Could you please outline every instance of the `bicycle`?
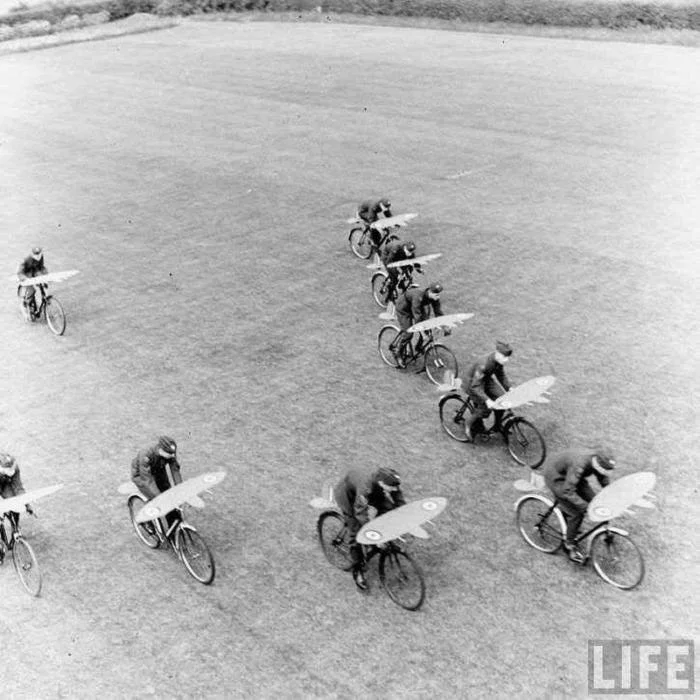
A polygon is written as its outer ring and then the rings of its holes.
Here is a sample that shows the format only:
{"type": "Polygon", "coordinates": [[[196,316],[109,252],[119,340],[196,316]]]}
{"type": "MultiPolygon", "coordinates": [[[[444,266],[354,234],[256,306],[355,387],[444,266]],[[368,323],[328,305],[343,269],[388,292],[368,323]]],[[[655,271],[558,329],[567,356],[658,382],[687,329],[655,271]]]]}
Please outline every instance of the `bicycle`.
{"type": "Polygon", "coordinates": [[[49,328],[55,335],[60,336],[65,332],[66,324],[66,317],[62,306],[58,300],[52,295],[47,293],[48,285],[44,283],[34,285],[37,292],[40,296],[40,303],[38,308],[36,304],[36,294],[29,306],[24,304],[24,293],[25,285],[19,285],[17,289],[17,294],[23,319],[30,322],[40,321],[44,317],[49,328]]]}
{"type": "Polygon", "coordinates": [[[397,281],[392,293],[389,297],[390,278],[388,273],[384,270],[379,270],[372,275],[371,282],[372,296],[379,307],[383,308],[387,308],[390,302],[395,303],[398,295],[410,287],[413,283],[413,267],[409,266],[399,267],[397,281]]]}
{"type": "MultiPolygon", "coordinates": [[[[373,546],[361,545],[366,562],[379,555],[378,565],[379,577],[383,588],[394,603],[407,610],[418,610],[424,602],[426,591],[424,576],[422,570],[409,553],[393,539],[382,546],[373,546]]],[[[347,527],[343,515],[336,510],[326,510],[319,515],[317,523],[317,532],[321,546],[326,557],[331,564],[340,570],[349,571],[353,565],[350,556],[350,546],[347,527]]]]}
{"type": "Polygon", "coordinates": [[[8,512],[0,516],[0,565],[4,562],[6,552],[11,552],[15,570],[24,589],[32,596],[39,596],[42,585],[42,577],[34,551],[21,532],[18,515],[14,513],[8,512]]]}
{"type": "Polygon", "coordinates": [[[378,247],[373,243],[371,235],[371,225],[358,219],[354,222],[362,225],[356,226],[351,229],[348,240],[353,253],[360,259],[368,259],[372,257],[373,253],[379,254],[383,247],[390,242],[400,239],[393,231],[391,227],[383,230],[378,247]]]}
{"type": "Polygon", "coordinates": [[[147,504],[147,499],[141,493],[135,493],[129,496],[127,503],[132,525],[137,536],[149,549],[155,549],[171,546],[191,576],[204,585],[208,585],[213,582],[215,575],[215,565],[213,557],[208,547],[201,536],[194,527],[186,522],[181,508],[176,508],[170,513],[175,513],[175,517],[172,523],[164,526],[160,518],[139,523],[135,522],[138,512],[147,504]]]}
{"type": "MultiPolygon", "coordinates": [[[[518,464],[535,469],[543,463],[546,457],[546,447],[543,437],[535,426],[529,421],[517,415],[511,409],[503,410],[502,420],[498,426],[492,411],[488,420],[494,421],[487,427],[482,420],[483,429],[475,431],[478,421],[474,421],[472,428],[474,440],[479,439],[487,443],[494,435],[502,435],[510,455],[518,464]]],[[[451,438],[460,442],[469,442],[466,432],[467,419],[464,415],[468,412],[472,413],[476,410],[472,398],[455,390],[441,396],[438,406],[441,426],[451,438]]]]}
{"type": "MultiPolygon", "coordinates": [[[[640,584],[645,572],[644,561],[640,550],[626,531],[610,525],[610,519],[596,523],[590,530],[577,536],[574,541],[576,546],[585,541],[587,545],[584,555],[583,565],[590,560],[596,573],[606,582],[623,590],[631,590],[640,584]]],[[[558,505],[558,501],[541,494],[528,494],[521,497],[515,504],[517,526],[521,535],[529,545],[541,552],[552,554],[558,551],[566,540],[567,530],[566,520],[558,505]]]]}
{"type": "MultiPolygon", "coordinates": [[[[404,369],[414,368],[415,374],[425,371],[430,381],[437,385],[444,383],[447,376],[457,377],[458,368],[457,359],[450,349],[440,343],[436,342],[435,335],[436,330],[430,328],[426,330],[413,332],[410,341],[405,344],[400,357],[404,369]]],[[[400,367],[392,350],[395,346],[395,342],[400,332],[399,326],[392,324],[386,324],[380,330],[378,336],[378,350],[383,361],[391,367],[396,368],[400,367]]]]}

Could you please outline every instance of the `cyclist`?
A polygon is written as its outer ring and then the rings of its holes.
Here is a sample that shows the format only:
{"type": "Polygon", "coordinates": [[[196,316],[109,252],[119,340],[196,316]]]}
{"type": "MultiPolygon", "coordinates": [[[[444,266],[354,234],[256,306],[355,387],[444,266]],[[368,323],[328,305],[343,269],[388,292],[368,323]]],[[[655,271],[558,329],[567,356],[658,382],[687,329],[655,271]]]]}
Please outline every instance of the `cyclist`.
{"type": "MultiPolygon", "coordinates": [[[[467,372],[463,385],[464,389],[474,404],[474,411],[466,418],[465,433],[468,441],[472,441],[474,432],[483,430],[483,420],[488,417],[492,409],[493,401],[508,391],[511,386],[504,369],[504,365],[508,362],[513,351],[508,343],[501,341],[497,341],[495,351],[473,364],[467,372]]],[[[499,430],[504,412],[497,409],[494,413],[495,421],[494,428],[499,430]]]]}
{"type": "MultiPolygon", "coordinates": [[[[400,269],[387,267],[389,264],[415,258],[415,243],[412,241],[394,241],[385,247],[381,257],[388,275],[387,286],[387,297],[389,303],[393,303],[394,296],[402,271],[409,272],[406,267],[400,269]]],[[[414,269],[419,273],[423,272],[419,263],[414,266],[409,266],[409,269],[414,269]]]]}
{"type": "MultiPolygon", "coordinates": [[[[22,283],[27,279],[47,274],[47,270],[44,263],[44,258],[42,248],[37,246],[32,248],[31,254],[22,261],[18,269],[17,276],[22,283]]],[[[34,285],[24,286],[23,309],[27,320],[32,319],[36,316],[37,310],[35,296],[35,289],[34,285]]]]}
{"type": "Polygon", "coordinates": [[[369,473],[359,469],[351,469],[334,488],[334,498],[343,513],[350,543],[350,555],[353,563],[352,574],[357,587],[362,590],[367,590],[368,586],[364,571],[365,563],[362,546],[355,541],[355,537],[363,525],[369,521],[369,507],[376,509],[377,517],[406,503],[401,487],[401,478],[397,471],[392,468],[384,466],[369,473]]]}
{"type": "MultiPolygon", "coordinates": [[[[0,452],[0,498],[10,498],[25,493],[25,489],[21,480],[20,470],[15,458],[11,455],[4,452],[0,452]]],[[[19,514],[14,512],[10,512],[6,515],[12,519],[16,527],[19,522],[19,514]]],[[[4,549],[0,542],[0,564],[5,556],[4,549]]],[[[25,509],[30,515],[34,512],[30,504],[26,504],[25,509]]]]}
{"type": "MultiPolygon", "coordinates": [[[[381,214],[386,218],[393,216],[390,210],[391,204],[388,198],[383,198],[378,200],[365,200],[359,205],[357,214],[359,218],[363,220],[368,227],[379,219],[381,214]]],[[[374,228],[370,228],[370,239],[375,249],[378,250],[382,239],[382,233],[374,228]]]]}
{"type": "MultiPolygon", "coordinates": [[[[176,441],[167,436],[160,436],[156,445],[138,452],[131,465],[131,475],[132,481],[147,498],[151,499],[175,485],[182,482],[180,467],[176,457],[177,450],[176,441]]],[[[172,524],[177,517],[172,511],[165,516],[168,526],[172,524]]]]}
{"type": "Polygon", "coordinates": [[[545,483],[554,495],[567,523],[566,539],[564,545],[571,560],[577,563],[583,563],[587,557],[579,550],[575,542],[576,537],[585,515],[588,504],[596,494],[588,482],[588,477],[595,477],[602,488],[610,483],[609,472],[614,469],[616,462],[612,451],[606,447],[598,447],[594,449],[568,449],[553,457],[543,470],[545,483]]]}
{"type": "MultiPolygon", "coordinates": [[[[435,317],[443,315],[440,300],[440,295],[443,290],[441,283],[437,282],[423,289],[416,286],[409,287],[406,291],[400,294],[396,302],[396,311],[401,331],[389,347],[397,364],[401,368],[406,366],[403,358],[405,347],[410,340],[411,335],[407,329],[414,324],[428,319],[432,310],[435,317]]],[[[422,346],[422,335],[416,349],[419,353],[422,346]]],[[[447,328],[444,333],[448,335],[452,332],[447,328]]]]}

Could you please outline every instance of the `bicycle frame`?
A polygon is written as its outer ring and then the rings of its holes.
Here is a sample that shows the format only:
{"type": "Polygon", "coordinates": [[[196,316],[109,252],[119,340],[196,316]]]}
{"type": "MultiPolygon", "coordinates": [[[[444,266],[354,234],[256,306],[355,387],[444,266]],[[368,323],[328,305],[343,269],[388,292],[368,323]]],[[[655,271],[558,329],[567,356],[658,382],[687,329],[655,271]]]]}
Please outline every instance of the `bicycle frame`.
{"type": "Polygon", "coordinates": [[[7,513],[0,516],[0,537],[8,550],[12,550],[15,540],[22,536],[16,514],[7,513]],[[9,523],[9,536],[5,524],[7,520],[9,523]]]}
{"type": "MultiPolygon", "coordinates": [[[[628,536],[628,532],[620,528],[610,526],[610,521],[603,521],[598,523],[597,523],[587,531],[577,536],[573,541],[577,545],[584,541],[598,532],[602,530],[610,530],[628,536]]],[[[563,512],[558,506],[556,500],[541,519],[544,523],[554,510],[558,510],[568,530],[568,522],[563,512]]],[[[564,541],[568,532],[565,532],[562,541],[564,541]]]]}

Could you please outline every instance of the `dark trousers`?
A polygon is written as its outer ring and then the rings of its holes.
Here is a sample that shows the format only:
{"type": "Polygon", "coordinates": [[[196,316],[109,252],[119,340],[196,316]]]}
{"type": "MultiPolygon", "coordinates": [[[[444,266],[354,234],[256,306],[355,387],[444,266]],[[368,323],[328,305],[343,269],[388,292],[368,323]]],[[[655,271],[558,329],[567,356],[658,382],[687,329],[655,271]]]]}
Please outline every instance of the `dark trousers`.
{"type": "Polygon", "coordinates": [[[572,503],[566,499],[558,498],[557,503],[564,516],[567,526],[567,532],[566,543],[572,546],[586,514],[586,508],[582,509],[577,505],[572,503]]]}

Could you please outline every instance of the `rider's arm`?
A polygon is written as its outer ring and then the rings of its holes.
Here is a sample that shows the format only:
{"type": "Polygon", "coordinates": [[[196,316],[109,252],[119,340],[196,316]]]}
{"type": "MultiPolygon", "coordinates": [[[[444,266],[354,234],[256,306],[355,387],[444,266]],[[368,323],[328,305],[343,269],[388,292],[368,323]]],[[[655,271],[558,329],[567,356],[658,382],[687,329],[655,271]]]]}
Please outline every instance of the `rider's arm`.
{"type": "Polygon", "coordinates": [[[481,399],[485,403],[487,403],[489,399],[484,387],[484,367],[481,365],[477,365],[474,370],[467,388],[468,393],[475,395],[481,399]]]}
{"type": "Polygon", "coordinates": [[[438,299],[431,301],[433,312],[435,317],[438,317],[444,315],[441,307],[441,303],[439,299],[438,299]]]}
{"type": "Polygon", "coordinates": [[[25,493],[25,489],[22,483],[21,478],[20,471],[19,466],[11,478],[10,486],[15,496],[25,493]]]}
{"type": "Polygon", "coordinates": [[[367,498],[364,494],[358,493],[355,498],[353,506],[353,511],[355,518],[362,524],[369,522],[369,503],[367,498]]]}
{"type": "Polygon", "coordinates": [[[20,264],[17,271],[17,277],[22,281],[26,278],[27,274],[26,273],[26,262],[24,259],[20,264]]]}
{"type": "Polygon", "coordinates": [[[588,502],[579,495],[578,491],[582,482],[585,465],[574,463],[569,466],[567,470],[565,479],[562,485],[562,489],[558,495],[565,499],[569,502],[583,510],[587,508],[588,502]]]}
{"type": "Polygon", "coordinates": [[[510,390],[511,385],[506,375],[503,365],[498,364],[494,372],[498,381],[506,392],[510,390]]]}
{"type": "Polygon", "coordinates": [[[159,492],[151,472],[151,466],[147,455],[139,453],[132,463],[132,481],[147,498],[154,498],[159,492]]]}
{"type": "Polygon", "coordinates": [[[402,490],[399,488],[393,495],[393,500],[396,508],[406,505],[406,500],[402,490]]]}
{"type": "Polygon", "coordinates": [[[173,485],[177,485],[183,481],[181,474],[181,469],[178,460],[173,460],[171,464],[171,472],[173,481],[173,485]]]}

